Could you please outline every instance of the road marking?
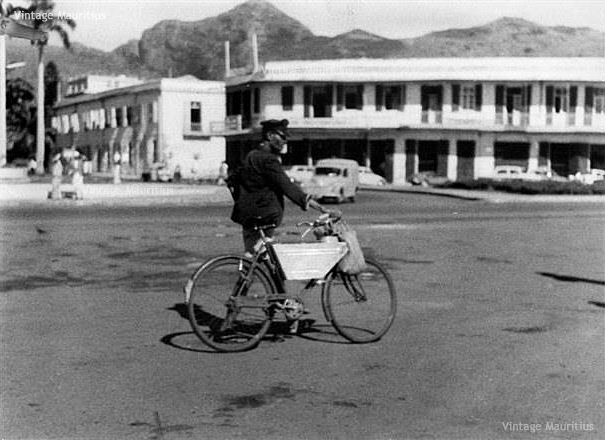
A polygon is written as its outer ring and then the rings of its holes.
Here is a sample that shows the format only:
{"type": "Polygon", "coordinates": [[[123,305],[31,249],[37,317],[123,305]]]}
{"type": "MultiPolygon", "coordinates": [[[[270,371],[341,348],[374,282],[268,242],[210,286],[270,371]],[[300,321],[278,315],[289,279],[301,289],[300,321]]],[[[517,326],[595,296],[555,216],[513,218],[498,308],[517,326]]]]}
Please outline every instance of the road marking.
{"type": "Polygon", "coordinates": [[[405,230],[418,229],[420,225],[402,224],[370,224],[366,225],[360,225],[359,228],[379,230],[405,230]]]}

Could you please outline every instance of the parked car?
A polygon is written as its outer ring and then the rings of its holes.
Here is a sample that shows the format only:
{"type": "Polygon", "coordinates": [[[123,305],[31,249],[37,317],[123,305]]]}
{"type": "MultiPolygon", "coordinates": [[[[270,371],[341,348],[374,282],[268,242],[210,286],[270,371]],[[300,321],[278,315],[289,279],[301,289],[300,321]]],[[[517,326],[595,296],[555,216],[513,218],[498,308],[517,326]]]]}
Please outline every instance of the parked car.
{"type": "Polygon", "coordinates": [[[601,169],[591,169],[591,175],[594,176],[594,181],[605,180],[605,170],[601,169]]]}
{"type": "Polygon", "coordinates": [[[300,183],[308,181],[313,177],[314,171],[314,166],[310,165],[295,165],[284,168],[285,173],[286,173],[292,182],[300,183]]]}
{"type": "Polygon", "coordinates": [[[570,180],[574,180],[588,185],[593,184],[598,181],[605,179],[605,170],[599,169],[591,169],[590,173],[577,173],[574,175],[570,175],[570,180]]]}
{"type": "Polygon", "coordinates": [[[540,167],[528,170],[522,173],[520,177],[522,180],[541,181],[547,180],[556,181],[568,181],[568,179],[564,177],[559,175],[555,172],[546,167],[540,167]]]}
{"type": "Polygon", "coordinates": [[[409,181],[412,185],[419,186],[430,186],[441,185],[447,182],[448,178],[444,176],[439,176],[433,171],[424,171],[412,175],[409,179],[409,181]]]}
{"type": "Polygon", "coordinates": [[[339,159],[325,159],[317,162],[313,176],[310,181],[302,183],[303,189],[315,199],[331,199],[337,202],[342,202],[347,199],[354,202],[359,180],[358,164],[355,160],[339,159]]]}
{"type": "Polygon", "coordinates": [[[359,167],[359,185],[385,185],[387,182],[385,178],[379,175],[374,173],[369,167],[359,167]]]}
{"type": "Polygon", "coordinates": [[[508,165],[500,165],[495,167],[493,175],[494,179],[498,180],[517,179],[522,179],[524,172],[524,168],[520,166],[508,165]]]}

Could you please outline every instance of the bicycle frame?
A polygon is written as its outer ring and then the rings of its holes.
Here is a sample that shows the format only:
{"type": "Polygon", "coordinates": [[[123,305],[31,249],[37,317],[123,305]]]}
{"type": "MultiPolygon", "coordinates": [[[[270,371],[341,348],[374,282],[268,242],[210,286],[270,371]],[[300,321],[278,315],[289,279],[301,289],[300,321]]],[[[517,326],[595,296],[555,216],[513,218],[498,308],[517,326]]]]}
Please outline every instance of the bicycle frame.
{"type": "MultiPolygon", "coordinates": [[[[250,266],[247,271],[243,271],[243,263],[240,269],[241,278],[242,282],[238,282],[235,287],[231,298],[232,306],[236,309],[240,306],[265,308],[275,302],[295,297],[288,294],[286,286],[286,276],[280,265],[271,240],[265,235],[263,227],[257,227],[261,237],[262,245],[252,257],[250,266]],[[263,302],[255,298],[250,298],[242,294],[248,283],[252,281],[254,272],[258,266],[264,266],[267,270],[277,290],[277,294],[267,296],[263,302]]],[[[307,291],[324,281],[319,279],[309,279],[302,291],[307,291]]]]}

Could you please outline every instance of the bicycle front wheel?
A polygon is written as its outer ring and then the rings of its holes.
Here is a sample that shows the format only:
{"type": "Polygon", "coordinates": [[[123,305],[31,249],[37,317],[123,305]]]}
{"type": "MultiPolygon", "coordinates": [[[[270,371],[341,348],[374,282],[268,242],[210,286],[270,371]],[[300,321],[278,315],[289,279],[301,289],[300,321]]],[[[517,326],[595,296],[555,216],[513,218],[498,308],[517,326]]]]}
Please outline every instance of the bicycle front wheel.
{"type": "Polygon", "coordinates": [[[185,289],[190,323],[197,336],[207,345],[219,351],[231,352],[247,350],[257,345],[268,330],[271,322],[267,306],[267,296],[275,292],[274,284],[264,268],[258,265],[250,274],[251,262],[248,258],[233,256],[226,256],[214,259],[201,266],[191,277],[185,289]]]}
{"type": "Polygon", "coordinates": [[[386,333],[392,324],[395,317],[397,304],[396,292],[391,278],[385,269],[372,259],[366,257],[366,269],[357,275],[348,275],[336,270],[330,274],[322,290],[322,305],[327,318],[338,333],[350,341],[357,343],[366,343],[376,341],[386,333]]]}

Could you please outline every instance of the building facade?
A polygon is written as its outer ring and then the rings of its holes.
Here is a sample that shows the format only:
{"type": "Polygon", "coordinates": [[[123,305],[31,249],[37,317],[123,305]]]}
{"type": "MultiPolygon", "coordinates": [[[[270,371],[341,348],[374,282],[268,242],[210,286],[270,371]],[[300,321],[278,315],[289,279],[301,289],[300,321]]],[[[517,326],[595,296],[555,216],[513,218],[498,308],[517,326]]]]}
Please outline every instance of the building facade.
{"type": "Polygon", "coordinates": [[[96,93],[83,94],[63,99],[55,106],[56,112],[51,125],[58,131],[57,148],[77,148],[91,161],[93,172],[108,172],[113,166],[113,158],[116,151],[120,152],[122,174],[142,177],[142,173],[150,171],[154,164],[160,164],[173,172],[178,169],[184,178],[208,179],[217,177],[220,163],[225,159],[225,139],[222,135],[223,122],[215,124],[216,120],[225,121],[225,87],[222,81],[203,81],[191,76],[176,78],[165,78],[124,87],[114,88],[96,93]]]}
{"type": "Polygon", "coordinates": [[[326,157],[340,157],[354,159],[395,183],[405,183],[415,174],[427,172],[453,180],[473,179],[491,176],[496,165],[519,165],[528,169],[546,167],[563,176],[605,167],[605,58],[502,58],[358,59],[268,62],[251,74],[226,77],[227,99],[227,158],[230,165],[236,164],[259,139],[260,120],[287,118],[290,122],[289,152],[283,158],[285,164],[311,163],[326,157]]]}
{"type": "Polygon", "coordinates": [[[123,75],[114,76],[98,75],[81,75],[83,76],[73,77],[68,79],[64,87],[65,91],[63,96],[70,97],[83,94],[93,94],[117,88],[129,86],[143,83],[144,81],[138,78],[130,77],[123,75]]]}

